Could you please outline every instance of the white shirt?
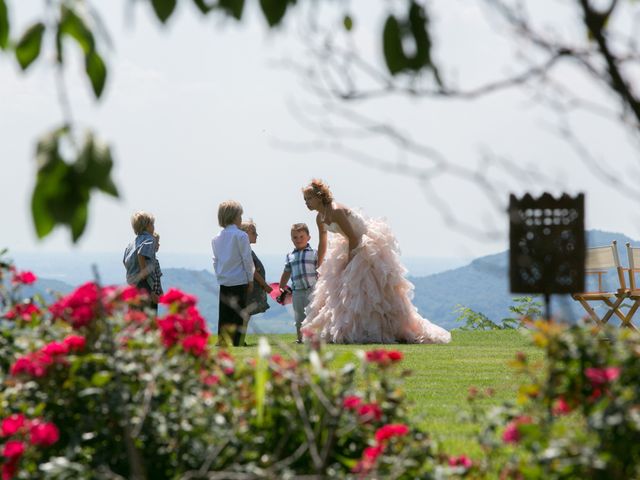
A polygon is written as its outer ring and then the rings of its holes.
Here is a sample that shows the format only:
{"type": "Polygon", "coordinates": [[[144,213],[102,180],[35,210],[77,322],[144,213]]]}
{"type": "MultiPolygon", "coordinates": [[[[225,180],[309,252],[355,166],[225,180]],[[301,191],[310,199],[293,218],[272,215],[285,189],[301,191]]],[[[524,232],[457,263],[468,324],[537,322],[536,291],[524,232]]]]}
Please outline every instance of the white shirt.
{"type": "Polygon", "coordinates": [[[234,224],[225,227],[212,241],[213,259],[214,269],[219,285],[226,286],[235,286],[247,284],[253,281],[254,272],[255,268],[253,263],[248,235],[234,224]]]}

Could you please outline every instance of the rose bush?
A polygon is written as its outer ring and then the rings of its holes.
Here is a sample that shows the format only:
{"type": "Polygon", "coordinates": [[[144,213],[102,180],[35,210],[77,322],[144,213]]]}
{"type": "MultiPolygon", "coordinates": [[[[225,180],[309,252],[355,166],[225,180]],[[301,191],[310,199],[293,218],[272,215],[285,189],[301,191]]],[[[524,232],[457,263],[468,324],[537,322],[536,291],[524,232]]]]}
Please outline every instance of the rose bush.
{"type": "Polygon", "coordinates": [[[628,479],[640,478],[640,335],[634,330],[609,327],[600,332],[578,325],[570,326],[551,322],[539,321],[532,324],[532,341],[545,352],[543,363],[532,362],[523,354],[517,354],[511,365],[524,376],[516,401],[488,410],[481,408],[478,399],[487,395],[474,389],[469,394],[474,420],[483,424],[479,439],[485,453],[482,465],[483,476],[505,479],[553,479],[576,478],[628,479]]]}
{"type": "Polygon", "coordinates": [[[431,477],[439,461],[432,440],[409,420],[402,388],[401,352],[385,350],[363,352],[360,358],[350,353],[337,358],[323,352],[313,338],[308,352],[273,353],[267,342],[261,339],[258,357],[239,361],[230,352],[213,347],[207,325],[197,308],[195,297],[170,289],[160,300],[167,312],[158,318],[144,311],[145,295],[131,287],[104,287],[90,281],[48,306],[39,298],[22,298],[20,288],[36,280],[31,272],[17,272],[8,262],[0,262],[0,332],[0,462],[3,480],[14,478],[156,478],[291,478],[303,475],[344,478],[365,476],[404,478],[431,477]],[[355,382],[358,369],[362,371],[363,382],[355,382]]]}

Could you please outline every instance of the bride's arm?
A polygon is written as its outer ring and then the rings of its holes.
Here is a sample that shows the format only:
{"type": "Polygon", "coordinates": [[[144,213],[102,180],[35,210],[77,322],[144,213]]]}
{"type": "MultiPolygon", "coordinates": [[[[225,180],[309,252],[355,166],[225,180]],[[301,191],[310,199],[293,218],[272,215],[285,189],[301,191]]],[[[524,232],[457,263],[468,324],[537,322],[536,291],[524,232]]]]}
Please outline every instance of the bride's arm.
{"type": "Polygon", "coordinates": [[[352,253],[354,249],[358,246],[360,239],[355,233],[347,216],[347,210],[344,208],[339,208],[334,211],[333,218],[336,223],[337,223],[344,234],[347,237],[349,245],[349,259],[351,259],[352,253]]]}
{"type": "Polygon", "coordinates": [[[318,228],[318,232],[319,240],[317,254],[318,254],[317,261],[317,269],[321,266],[325,256],[327,248],[327,234],[326,225],[320,220],[320,216],[317,214],[316,221],[318,228]]]}

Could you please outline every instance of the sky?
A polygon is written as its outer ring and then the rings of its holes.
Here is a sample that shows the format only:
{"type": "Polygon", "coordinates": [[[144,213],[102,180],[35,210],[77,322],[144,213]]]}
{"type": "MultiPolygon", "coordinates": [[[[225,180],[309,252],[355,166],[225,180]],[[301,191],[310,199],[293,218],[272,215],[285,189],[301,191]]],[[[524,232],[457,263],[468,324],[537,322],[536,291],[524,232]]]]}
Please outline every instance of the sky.
{"type": "MultiPolygon", "coordinates": [[[[121,193],[119,200],[98,193],[91,199],[89,223],[82,239],[74,245],[67,230],[59,228],[45,239],[37,240],[30,215],[30,196],[35,180],[34,150],[37,137],[61,124],[63,118],[57,97],[51,49],[25,75],[8,55],[0,54],[0,163],[2,169],[0,246],[14,251],[80,253],[121,251],[133,237],[129,219],[133,211],[144,210],[154,213],[164,253],[210,253],[210,239],[218,232],[217,205],[228,198],[238,200],[258,227],[257,253],[280,254],[290,249],[289,230],[291,223],[305,222],[312,227],[312,243],[317,239],[314,214],[305,208],[300,189],[316,176],[328,182],[337,201],[373,216],[386,218],[396,234],[403,256],[469,258],[505,250],[508,242],[507,215],[490,205],[476,185],[445,174],[426,187],[411,177],[361,163],[360,156],[345,154],[343,140],[307,127],[312,115],[321,127],[332,124],[329,116],[316,116],[320,102],[309,89],[308,79],[283,66],[285,60],[307,61],[302,14],[290,16],[284,26],[271,32],[251,1],[241,24],[215,17],[201,18],[189,2],[182,2],[165,28],[152,16],[148,2],[96,2],[114,41],[105,56],[110,72],[102,101],[94,101],[74,46],[66,47],[71,61],[65,73],[74,118],[80,131],[92,127],[113,148],[116,164],[112,175],[121,193]],[[475,229],[497,229],[502,233],[491,240],[473,231],[451,228],[442,215],[444,207],[475,229]],[[436,192],[445,204],[434,203],[431,192],[436,192]]],[[[500,191],[505,205],[510,192],[586,193],[587,227],[622,232],[634,238],[640,237],[637,202],[602,180],[602,175],[584,165],[557,130],[557,117],[529,91],[508,91],[473,101],[435,100],[402,96],[349,104],[349,108],[382,122],[393,124],[413,139],[434,148],[457,165],[472,167],[488,152],[542,172],[551,180],[545,184],[505,178],[500,191]]],[[[437,56],[444,78],[467,88],[517,70],[514,45],[505,40],[503,26],[473,0],[440,0],[431,2],[437,56]]],[[[578,114],[571,118],[573,127],[607,171],[632,176],[637,172],[638,152],[613,122],[578,114]]],[[[375,64],[383,68],[379,39],[385,12],[372,7],[370,0],[347,3],[356,20],[350,40],[375,64]]],[[[349,148],[396,165],[419,165],[425,160],[402,153],[384,138],[369,137],[347,141],[349,148]]],[[[538,18],[554,20],[561,35],[576,35],[577,28],[556,1],[535,2],[538,18]]],[[[44,3],[39,0],[11,1],[13,37],[41,13],[44,3]]],[[[595,101],[612,102],[572,69],[558,72],[572,89],[595,101]]],[[[339,19],[347,7],[326,16],[339,19]]]]}

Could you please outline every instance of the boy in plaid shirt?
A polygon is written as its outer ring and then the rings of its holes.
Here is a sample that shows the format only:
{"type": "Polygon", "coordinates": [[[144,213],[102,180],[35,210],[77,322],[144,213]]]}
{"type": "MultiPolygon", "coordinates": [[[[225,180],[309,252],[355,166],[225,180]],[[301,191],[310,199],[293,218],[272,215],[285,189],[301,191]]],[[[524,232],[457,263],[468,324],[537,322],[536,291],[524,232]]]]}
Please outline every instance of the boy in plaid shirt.
{"type": "Polygon", "coordinates": [[[297,343],[302,343],[300,327],[306,316],[305,309],[309,304],[313,288],[317,280],[317,269],[318,265],[317,252],[309,244],[310,237],[309,230],[306,224],[302,223],[298,223],[291,226],[291,238],[295,248],[293,251],[287,254],[284,270],[279,283],[280,291],[283,292],[290,278],[292,280],[293,300],[293,304],[297,336],[297,343]]]}
{"type": "MultiPolygon", "coordinates": [[[[161,281],[162,272],[160,266],[159,262],[156,255],[155,259],[155,263],[154,267],[151,271],[147,278],[147,282],[149,283],[151,293],[155,295],[159,298],[163,293],[161,281]]],[[[160,245],[159,241],[160,237],[158,233],[154,232],[153,235],[155,243],[155,250],[157,255],[160,245]]]]}

